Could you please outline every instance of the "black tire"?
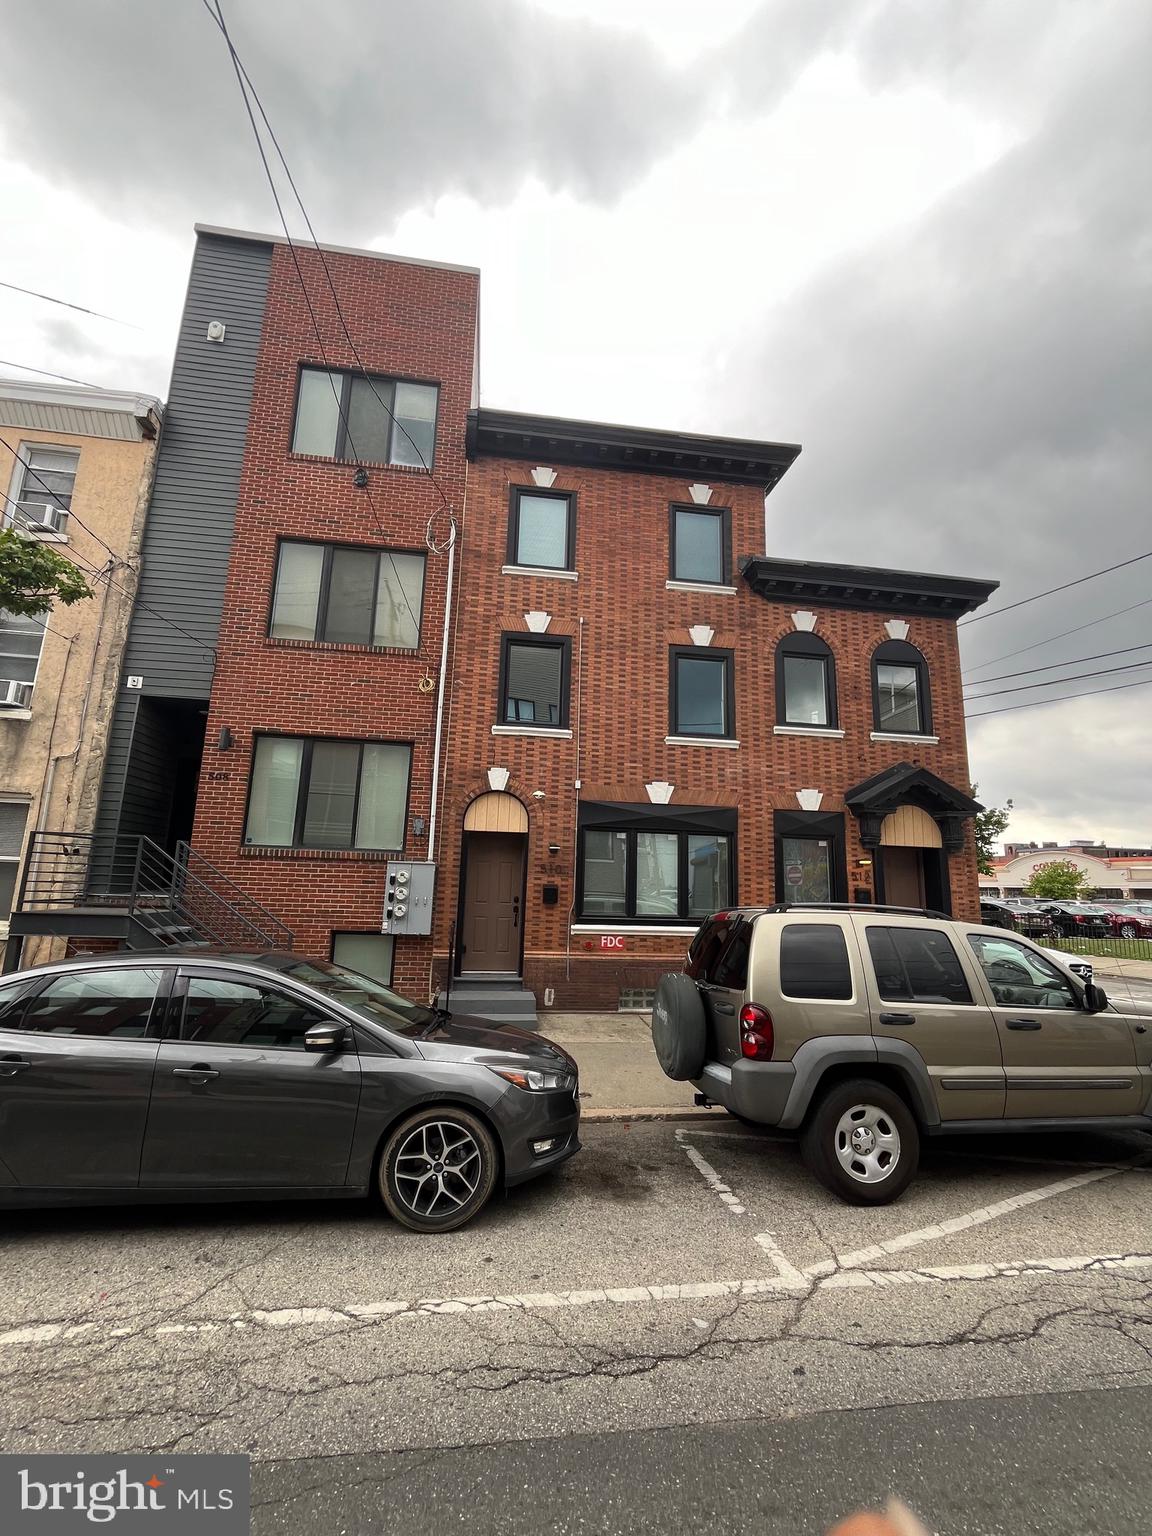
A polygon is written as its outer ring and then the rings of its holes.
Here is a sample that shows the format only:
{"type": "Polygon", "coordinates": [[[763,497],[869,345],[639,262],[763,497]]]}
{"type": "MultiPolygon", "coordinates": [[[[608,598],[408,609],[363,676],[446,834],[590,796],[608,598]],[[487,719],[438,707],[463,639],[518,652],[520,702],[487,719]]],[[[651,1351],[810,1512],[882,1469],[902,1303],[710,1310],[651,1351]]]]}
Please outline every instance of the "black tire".
{"type": "MultiPolygon", "coordinates": [[[[864,1078],[845,1081],[832,1086],[816,1101],[802,1135],[802,1151],[807,1167],[821,1183],[844,1202],[856,1205],[882,1205],[898,1199],[912,1180],[918,1168],[920,1138],[916,1120],[900,1095],[881,1082],[864,1078]],[[861,1129],[872,1129],[871,1121],[896,1133],[896,1154],[890,1172],[868,1182],[849,1171],[836,1149],[845,1136],[841,1121],[855,1109],[874,1111],[874,1115],[860,1114],[861,1129]]],[[[857,1167],[867,1167],[863,1158],[856,1158],[857,1167]]],[[[845,1156],[850,1158],[850,1142],[845,1146],[845,1156]]],[[[883,1161],[883,1148],[875,1160],[883,1161]]]]}
{"type": "Polygon", "coordinates": [[[701,1074],[706,1058],[706,1022],[703,1004],[695,983],[683,973],[667,973],[660,978],[653,1005],[652,1030],[653,1043],[662,1071],[671,1079],[681,1081],[698,1078],[701,1074]]]}
{"type": "Polygon", "coordinates": [[[466,1224],[487,1204],[495,1188],[500,1161],[495,1141],[487,1126],[475,1116],[454,1106],[428,1105],[403,1120],[389,1135],[380,1154],[377,1175],[379,1193],[390,1214],[405,1227],[418,1232],[449,1232],[466,1224]],[[424,1184],[416,1184],[424,1173],[424,1184]]]}

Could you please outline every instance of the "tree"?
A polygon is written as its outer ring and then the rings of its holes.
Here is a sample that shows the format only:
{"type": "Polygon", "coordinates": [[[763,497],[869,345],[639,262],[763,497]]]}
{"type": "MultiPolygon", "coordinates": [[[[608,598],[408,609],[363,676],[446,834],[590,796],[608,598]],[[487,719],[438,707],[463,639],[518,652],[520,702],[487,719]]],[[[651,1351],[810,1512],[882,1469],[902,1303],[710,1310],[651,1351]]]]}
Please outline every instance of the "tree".
{"type": "Polygon", "coordinates": [[[1056,900],[1082,899],[1093,886],[1092,878],[1070,859],[1051,860],[1035,871],[1024,889],[1024,894],[1056,900]]]}
{"type": "MultiPolygon", "coordinates": [[[[1010,798],[1003,807],[988,807],[975,816],[975,840],[979,873],[986,875],[995,874],[992,860],[996,853],[996,846],[1009,823],[1013,802],[1010,798]]],[[[978,785],[972,785],[972,794],[974,798],[978,796],[978,785]]]]}
{"type": "Polygon", "coordinates": [[[54,550],[51,546],[9,529],[0,531],[0,609],[22,617],[38,617],[48,611],[54,602],[70,605],[91,596],[91,590],[77,566],[54,550]]]}

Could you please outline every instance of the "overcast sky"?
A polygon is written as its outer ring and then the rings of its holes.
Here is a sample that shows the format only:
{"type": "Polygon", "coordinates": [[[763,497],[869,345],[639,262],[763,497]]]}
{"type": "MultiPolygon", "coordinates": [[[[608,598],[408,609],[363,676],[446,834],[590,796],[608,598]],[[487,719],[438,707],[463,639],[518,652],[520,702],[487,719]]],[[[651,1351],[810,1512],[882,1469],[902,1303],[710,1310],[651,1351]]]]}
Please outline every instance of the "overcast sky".
{"type": "MultiPolygon", "coordinates": [[[[529,410],[802,442],[805,452],[768,502],[768,552],[999,578],[996,607],[1151,549],[1152,8],[1141,0],[585,0],[227,0],[224,12],[323,239],[481,266],[483,402],[529,410]]],[[[165,393],[196,221],[274,230],[276,221],[222,40],[199,0],[46,0],[5,13],[6,77],[0,98],[0,196],[6,232],[0,278],[107,312],[138,328],[100,321],[0,290],[2,357],[101,384],[165,393]]],[[[1011,838],[1152,840],[1152,686],[971,721],[972,770],[986,802],[1016,801],[1011,838]]],[[[974,681],[1152,642],[1152,559],[1054,598],[964,627],[965,659],[974,681]],[[1134,610],[995,664],[998,658],[1138,603],[1134,610]]],[[[1152,669],[988,698],[973,713],[1152,677],[1152,669]]],[[[1082,673],[1137,662],[1152,649],[1069,667],[1082,673]]],[[[987,693],[1064,675],[1059,669],[972,688],[987,693]]]]}

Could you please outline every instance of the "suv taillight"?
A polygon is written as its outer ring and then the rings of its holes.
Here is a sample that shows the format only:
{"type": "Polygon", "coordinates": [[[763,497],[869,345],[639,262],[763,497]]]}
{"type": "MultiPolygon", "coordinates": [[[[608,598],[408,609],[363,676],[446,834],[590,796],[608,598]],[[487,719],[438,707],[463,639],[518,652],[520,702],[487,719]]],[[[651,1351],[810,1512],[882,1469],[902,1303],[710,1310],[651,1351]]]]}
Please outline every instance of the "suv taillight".
{"type": "Polygon", "coordinates": [[[741,1052],[745,1058],[756,1061],[766,1061],[771,1059],[774,1047],[774,1030],[772,1018],[767,1010],[757,1004],[745,1004],[741,1009],[740,1016],[741,1052]]]}

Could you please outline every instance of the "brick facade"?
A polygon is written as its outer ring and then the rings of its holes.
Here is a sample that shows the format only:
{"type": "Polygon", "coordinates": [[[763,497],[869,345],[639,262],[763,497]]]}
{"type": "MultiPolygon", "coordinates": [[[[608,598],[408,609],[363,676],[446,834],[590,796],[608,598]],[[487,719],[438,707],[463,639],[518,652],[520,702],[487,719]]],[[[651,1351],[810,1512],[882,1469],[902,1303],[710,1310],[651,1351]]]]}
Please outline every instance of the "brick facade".
{"type": "MultiPolygon", "coordinates": [[[[247,849],[243,836],[255,732],[412,743],[411,785],[404,850],[395,857],[427,858],[427,841],[413,835],[413,818],[429,818],[433,741],[447,566],[446,556],[427,555],[419,652],[271,640],[268,632],[278,540],[283,537],[423,552],[426,524],[443,507],[435,485],[421,469],[369,464],[369,487],[353,486],[354,466],[290,452],[299,364],[324,364],[290,251],[280,244],[274,250],[238,503],[193,835],[194,846],[290,927],[301,952],[328,955],[333,931],[380,933],[387,854],[247,849]],[[226,726],[235,744],[221,751],[216,742],[226,726]]],[[[350,332],[369,371],[440,384],[434,473],[450,503],[461,506],[465,488],[464,425],[472,401],[479,277],[469,271],[329,252],[326,258],[350,332]]],[[[298,250],[330,367],[356,369],[315,251],[298,250]]],[[[395,945],[394,983],[413,995],[427,994],[431,940],[406,937],[395,945]]]]}

